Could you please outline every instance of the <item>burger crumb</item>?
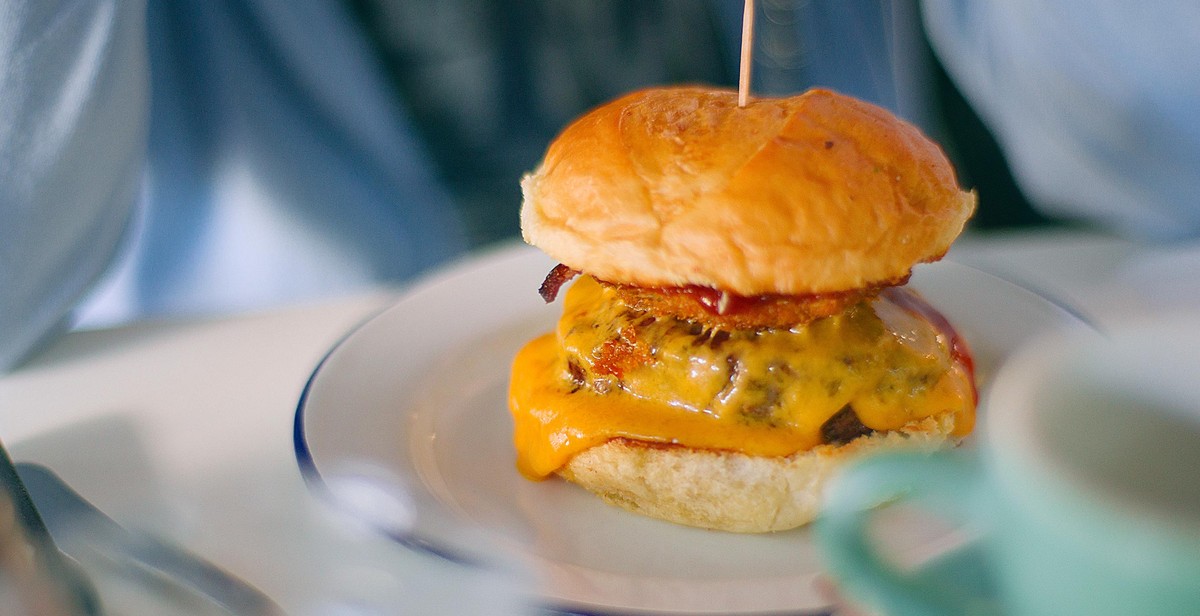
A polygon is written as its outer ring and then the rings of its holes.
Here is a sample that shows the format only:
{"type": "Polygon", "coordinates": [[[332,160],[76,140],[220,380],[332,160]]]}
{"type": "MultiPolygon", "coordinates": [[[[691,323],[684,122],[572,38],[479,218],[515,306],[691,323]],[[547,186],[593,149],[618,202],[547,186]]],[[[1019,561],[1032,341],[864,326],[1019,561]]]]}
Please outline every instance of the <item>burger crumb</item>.
{"type": "Polygon", "coordinates": [[[860,436],[871,434],[875,431],[863,424],[852,407],[847,404],[822,424],[820,431],[822,442],[826,444],[841,445],[847,444],[860,436]]]}
{"type": "Polygon", "coordinates": [[[567,361],[567,367],[570,380],[572,387],[568,393],[575,393],[581,389],[586,383],[585,374],[581,366],[572,358],[567,361]]]}

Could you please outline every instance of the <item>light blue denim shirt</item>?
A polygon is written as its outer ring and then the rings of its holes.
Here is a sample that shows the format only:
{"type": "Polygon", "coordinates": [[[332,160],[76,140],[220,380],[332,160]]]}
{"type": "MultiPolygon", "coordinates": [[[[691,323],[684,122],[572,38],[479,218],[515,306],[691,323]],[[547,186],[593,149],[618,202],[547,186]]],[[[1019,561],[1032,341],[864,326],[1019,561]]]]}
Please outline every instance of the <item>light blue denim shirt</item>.
{"type": "Polygon", "coordinates": [[[0,11],[0,371],[12,366],[44,339],[66,325],[70,311],[108,265],[129,225],[142,174],[148,111],[147,59],[144,42],[144,2],[137,0],[9,0],[0,11]]]}
{"type": "Polygon", "coordinates": [[[1122,0],[1004,0],[924,0],[923,11],[929,39],[954,80],[998,138],[1021,187],[1039,208],[1053,215],[1082,220],[1131,237],[1153,240],[1197,239],[1200,235],[1200,42],[1200,3],[1190,0],[1139,3],[1122,0]]]}

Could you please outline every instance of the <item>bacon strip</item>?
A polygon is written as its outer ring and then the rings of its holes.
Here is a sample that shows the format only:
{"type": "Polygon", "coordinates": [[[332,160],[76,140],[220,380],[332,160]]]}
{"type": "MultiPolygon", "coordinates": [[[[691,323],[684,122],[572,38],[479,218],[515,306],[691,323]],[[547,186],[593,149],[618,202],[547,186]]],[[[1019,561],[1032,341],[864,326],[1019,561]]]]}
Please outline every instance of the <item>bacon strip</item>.
{"type": "Polygon", "coordinates": [[[846,291],[798,295],[770,294],[743,296],[695,285],[676,287],[642,287],[631,285],[604,283],[615,289],[619,300],[631,308],[658,316],[669,315],[721,330],[772,328],[785,328],[807,324],[817,319],[838,314],[854,304],[871,299],[883,288],[906,282],[907,277],[846,291]]]}
{"type": "Polygon", "coordinates": [[[560,263],[551,270],[540,286],[538,291],[540,295],[546,303],[552,303],[556,298],[563,284],[564,284],[579,274],[579,271],[560,263]]]}

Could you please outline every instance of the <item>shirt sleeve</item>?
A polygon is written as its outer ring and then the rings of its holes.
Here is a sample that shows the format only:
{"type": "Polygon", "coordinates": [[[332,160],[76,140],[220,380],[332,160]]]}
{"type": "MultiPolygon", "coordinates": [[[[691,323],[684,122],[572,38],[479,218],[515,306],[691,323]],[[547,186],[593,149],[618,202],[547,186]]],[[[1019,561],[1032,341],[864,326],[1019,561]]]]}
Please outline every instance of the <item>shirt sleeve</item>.
{"type": "Polygon", "coordinates": [[[1200,209],[1194,196],[1200,192],[1200,114],[1200,73],[1193,65],[1200,52],[1200,4],[1186,0],[1171,0],[1155,4],[1152,10],[1121,0],[1084,1],[1080,0],[985,2],[974,0],[923,0],[923,16],[931,44],[954,81],[995,134],[1024,193],[1044,212],[1059,217],[1085,221],[1133,238],[1166,240],[1200,237],[1200,209]]]}
{"type": "Polygon", "coordinates": [[[65,325],[69,313],[113,259],[135,208],[145,155],[148,99],[144,20],[145,0],[9,0],[0,7],[0,187],[0,295],[0,371],[9,369],[65,325]]]}

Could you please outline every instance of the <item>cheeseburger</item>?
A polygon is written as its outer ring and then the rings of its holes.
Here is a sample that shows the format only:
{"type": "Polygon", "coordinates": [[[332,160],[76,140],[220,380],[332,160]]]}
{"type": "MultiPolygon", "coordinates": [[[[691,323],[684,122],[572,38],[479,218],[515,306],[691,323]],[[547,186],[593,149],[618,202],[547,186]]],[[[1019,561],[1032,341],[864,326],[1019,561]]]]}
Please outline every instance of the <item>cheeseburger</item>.
{"type": "Polygon", "coordinates": [[[539,289],[549,303],[567,283],[557,329],[528,343],[514,359],[509,399],[519,471],[532,480],[558,474],[617,506],[677,523],[743,533],[791,529],[814,519],[827,475],[847,458],[875,449],[903,446],[929,448],[955,441],[973,430],[976,396],[970,352],[945,319],[915,292],[904,287],[915,264],[940,260],[974,211],[975,195],[961,190],[945,154],[915,128],[878,107],[823,89],[788,98],[761,98],[739,108],[736,92],[697,87],[644,90],[624,96],[583,115],[554,139],[539,167],[523,179],[523,238],[559,262],[539,289]]]}

